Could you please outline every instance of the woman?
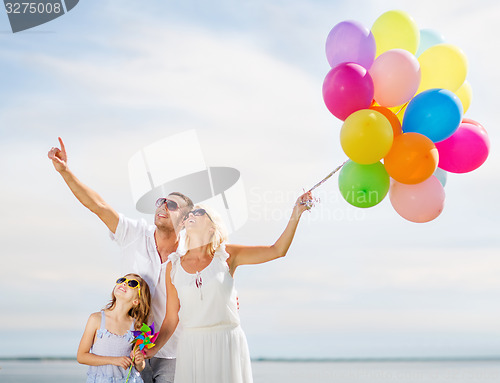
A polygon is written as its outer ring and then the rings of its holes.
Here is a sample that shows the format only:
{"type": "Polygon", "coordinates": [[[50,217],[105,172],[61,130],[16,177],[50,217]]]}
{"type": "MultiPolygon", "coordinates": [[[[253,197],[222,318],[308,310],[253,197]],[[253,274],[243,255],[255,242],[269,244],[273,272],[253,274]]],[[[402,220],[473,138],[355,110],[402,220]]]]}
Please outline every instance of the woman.
{"type": "Polygon", "coordinates": [[[252,377],[249,353],[245,336],[241,328],[237,306],[237,299],[233,276],[235,271],[240,265],[264,263],[285,255],[293,239],[297,225],[303,212],[309,209],[312,198],[309,191],[298,198],[286,228],[273,246],[248,246],[225,244],[226,234],[219,217],[209,209],[198,206],[186,215],[184,222],[186,233],[186,253],[172,253],[166,272],[167,304],[166,315],[154,348],[148,350],[147,356],[151,357],[163,346],[173,333],[178,324],[182,327],[177,353],[175,382],[188,383],[252,383],[252,377]]]}

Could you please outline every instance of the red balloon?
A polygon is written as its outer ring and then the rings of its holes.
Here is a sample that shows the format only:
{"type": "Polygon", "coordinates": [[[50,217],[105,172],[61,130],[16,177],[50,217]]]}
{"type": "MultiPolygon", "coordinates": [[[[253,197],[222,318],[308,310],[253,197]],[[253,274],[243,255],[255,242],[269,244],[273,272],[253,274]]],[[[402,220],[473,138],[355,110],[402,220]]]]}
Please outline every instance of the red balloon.
{"type": "Polygon", "coordinates": [[[383,114],[389,121],[393,130],[393,134],[395,138],[398,135],[402,134],[402,128],[401,123],[399,119],[395,113],[394,113],[389,109],[385,107],[380,106],[376,106],[372,104],[372,106],[370,106],[370,109],[377,111],[383,114]]]}
{"type": "Polygon", "coordinates": [[[324,101],[328,109],[333,115],[341,120],[345,120],[350,114],[358,110],[369,108],[372,102],[374,94],[374,88],[373,81],[367,70],[360,65],[353,63],[341,63],[330,70],[325,79],[323,85],[323,95],[324,101]]]}
{"type": "Polygon", "coordinates": [[[474,120],[467,118],[462,118],[462,123],[467,123],[475,125],[484,129],[484,127],[478,122],[474,120]]]}

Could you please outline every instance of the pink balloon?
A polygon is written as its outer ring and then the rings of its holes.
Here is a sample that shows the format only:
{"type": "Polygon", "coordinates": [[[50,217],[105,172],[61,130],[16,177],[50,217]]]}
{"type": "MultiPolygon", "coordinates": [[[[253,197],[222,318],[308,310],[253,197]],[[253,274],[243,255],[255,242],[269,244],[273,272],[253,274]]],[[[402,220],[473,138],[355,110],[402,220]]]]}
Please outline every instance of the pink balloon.
{"type": "Polygon", "coordinates": [[[325,78],[323,85],[323,95],[324,101],[329,111],[339,119],[344,120],[352,113],[358,110],[369,108],[372,102],[374,93],[373,82],[367,70],[358,64],[352,63],[342,63],[331,69],[325,78]]]}
{"type": "Polygon", "coordinates": [[[471,120],[466,120],[469,122],[462,122],[453,135],[446,139],[435,144],[439,154],[439,168],[454,173],[464,173],[472,171],[476,169],[484,163],[487,158],[489,153],[490,143],[486,130],[478,123],[471,120]]]}
{"type": "Polygon", "coordinates": [[[357,21],[343,21],[334,26],[327,37],[326,44],[326,55],[329,63],[332,68],[341,63],[346,62],[352,62],[360,65],[369,70],[375,58],[376,46],[374,37],[370,30],[357,21]]]}
{"type": "Polygon", "coordinates": [[[403,49],[393,49],[385,52],[376,58],[369,72],[374,83],[374,98],[377,103],[382,106],[391,107],[401,105],[410,100],[415,94],[419,86],[421,78],[420,65],[416,57],[408,51],[403,49]]]}
{"type": "Polygon", "coordinates": [[[444,189],[441,183],[435,176],[432,176],[421,183],[412,185],[404,184],[391,180],[391,185],[389,193],[390,200],[393,207],[399,215],[409,221],[417,223],[422,223],[431,221],[440,215],[444,207],[445,194],[444,189]]]}

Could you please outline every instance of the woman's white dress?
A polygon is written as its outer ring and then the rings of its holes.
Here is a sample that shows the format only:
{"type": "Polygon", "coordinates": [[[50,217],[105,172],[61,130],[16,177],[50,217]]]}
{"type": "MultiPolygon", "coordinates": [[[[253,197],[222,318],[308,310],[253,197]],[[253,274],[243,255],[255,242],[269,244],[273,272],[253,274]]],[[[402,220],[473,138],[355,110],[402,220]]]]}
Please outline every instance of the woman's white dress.
{"type": "Polygon", "coordinates": [[[229,256],[225,249],[225,245],[221,245],[215,253],[212,261],[205,269],[194,274],[187,273],[181,265],[180,260],[184,253],[172,253],[169,258],[172,263],[171,279],[177,290],[180,303],[179,318],[179,325],[182,329],[178,344],[175,378],[175,383],[252,383],[251,365],[246,337],[241,329],[237,306],[237,297],[233,278],[229,272],[229,268],[226,261],[229,256]]]}

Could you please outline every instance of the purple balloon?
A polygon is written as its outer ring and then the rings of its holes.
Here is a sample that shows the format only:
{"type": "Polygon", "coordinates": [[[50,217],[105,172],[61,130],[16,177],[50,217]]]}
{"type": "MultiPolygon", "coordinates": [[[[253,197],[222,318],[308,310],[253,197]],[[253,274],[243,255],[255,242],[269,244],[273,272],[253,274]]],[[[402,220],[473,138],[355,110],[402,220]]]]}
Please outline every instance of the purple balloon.
{"type": "Polygon", "coordinates": [[[353,63],[342,63],[331,69],[325,78],[323,85],[323,95],[324,101],[329,111],[339,119],[344,120],[352,113],[358,110],[369,108],[373,100],[374,92],[374,86],[373,81],[367,70],[360,65],[353,63]]]}
{"type": "Polygon", "coordinates": [[[351,62],[356,63],[369,70],[374,60],[376,51],[376,45],[374,37],[370,30],[357,21],[343,21],[334,26],[330,32],[326,41],[326,54],[328,62],[332,68],[343,62],[351,62]]]}

